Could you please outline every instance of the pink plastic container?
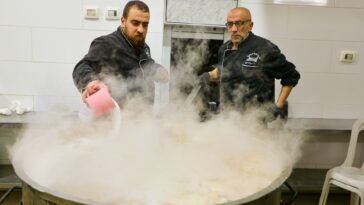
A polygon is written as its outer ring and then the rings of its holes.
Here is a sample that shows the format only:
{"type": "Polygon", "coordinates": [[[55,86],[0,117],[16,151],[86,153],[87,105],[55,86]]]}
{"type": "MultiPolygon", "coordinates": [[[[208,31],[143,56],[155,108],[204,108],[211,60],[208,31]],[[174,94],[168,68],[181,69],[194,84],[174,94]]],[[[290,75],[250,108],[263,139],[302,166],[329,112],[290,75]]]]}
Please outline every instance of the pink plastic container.
{"type": "Polygon", "coordinates": [[[88,106],[91,110],[95,117],[96,116],[97,117],[102,115],[114,109],[115,107],[115,102],[111,96],[109,92],[107,87],[105,86],[87,98],[86,97],[86,102],[88,106]]]}

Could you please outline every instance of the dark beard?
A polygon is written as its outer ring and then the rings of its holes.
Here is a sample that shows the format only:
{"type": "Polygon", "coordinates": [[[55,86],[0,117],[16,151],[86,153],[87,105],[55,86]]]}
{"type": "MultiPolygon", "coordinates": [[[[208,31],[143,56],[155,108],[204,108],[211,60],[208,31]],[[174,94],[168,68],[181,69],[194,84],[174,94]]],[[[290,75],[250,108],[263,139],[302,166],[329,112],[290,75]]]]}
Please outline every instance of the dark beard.
{"type": "Polygon", "coordinates": [[[135,48],[138,49],[142,49],[144,45],[144,39],[142,40],[134,39],[130,39],[130,41],[135,48]]]}
{"type": "Polygon", "coordinates": [[[131,44],[132,44],[134,48],[138,49],[138,50],[143,48],[145,43],[145,38],[141,37],[142,38],[135,38],[131,36],[129,36],[127,31],[127,27],[125,27],[123,31],[123,32],[125,36],[131,44]]]}

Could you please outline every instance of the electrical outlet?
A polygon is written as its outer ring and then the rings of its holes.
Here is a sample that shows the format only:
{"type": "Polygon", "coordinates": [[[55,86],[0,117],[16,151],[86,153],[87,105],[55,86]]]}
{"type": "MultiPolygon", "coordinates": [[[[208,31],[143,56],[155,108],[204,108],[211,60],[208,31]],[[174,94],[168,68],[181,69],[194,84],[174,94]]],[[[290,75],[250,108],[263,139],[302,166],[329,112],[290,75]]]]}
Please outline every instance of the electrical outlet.
{"type": "Polygon", "coordinates": [[[84,17],[87,19],[98,19],[99,17],[99,11],[97,10],[100,10],[96,7],[92,6],[88,6],[84,8],[84,17]]]}
{"type": "Polygon", "coordinates": [[[340,61],[342,62],[349,63],[353,63],[355,59],[356,55],[355,57],[355,52],[353,51],[341,51],[340,57],[340,61]]]}
{"type": "Polygon", "coordinates": [[[119,20],[121,15],[120,14],[120,9],[116,7],[108,7],[107,9],[106,7],[105,17],[106,19],[111,20],[119,20]]]}

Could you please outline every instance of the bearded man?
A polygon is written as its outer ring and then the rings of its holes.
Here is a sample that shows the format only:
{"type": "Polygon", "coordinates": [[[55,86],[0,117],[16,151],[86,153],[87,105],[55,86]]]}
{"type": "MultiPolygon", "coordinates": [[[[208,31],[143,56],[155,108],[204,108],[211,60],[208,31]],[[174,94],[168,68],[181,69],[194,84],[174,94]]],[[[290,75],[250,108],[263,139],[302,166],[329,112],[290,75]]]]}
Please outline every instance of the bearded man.
{"type": "Polygon", "coordinates": [[[84,102],[90,96],[106,85],[109,87],[113,96],[119,99],[125,100],[135,95],[140,95],[144,97],[149,101],[153,102],[154,92],[154,81],[161,82],[168,81],[168,72],[160,65],[154,62],[151,56],[149,46],[144,42],[147,34],[150,15],[148,6],[144,2],[135,0],[136,1],[129,1],[124,8],[120,26],[113,33],[94,39],[90,47],[88,52],[82,60],[78,62],[73,71],[73,79],[76,86],[82,94],[82,98],[84,102]],[[114,82],[111,87],[110,82],[114,82]]]}

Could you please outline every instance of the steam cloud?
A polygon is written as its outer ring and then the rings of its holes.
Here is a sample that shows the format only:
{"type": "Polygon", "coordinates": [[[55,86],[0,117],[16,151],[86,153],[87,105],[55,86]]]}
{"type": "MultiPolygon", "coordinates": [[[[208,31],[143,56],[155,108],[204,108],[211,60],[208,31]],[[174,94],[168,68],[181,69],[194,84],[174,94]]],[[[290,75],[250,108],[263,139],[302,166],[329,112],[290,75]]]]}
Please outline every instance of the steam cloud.
{"type": "MultiPolygon", "coordinates": [[[[29,127],[10,150],[12,161],[16,168],[20,169],[33,181],[51,193],[61,193],[66,196],[99,204],[140,205],[181,205],[190,204],[203,205],[222,203],[247,197],[266,187],[279,177],[286,170],[290,170],[299,157],[303,134],[279,130],[268,129],[260,123],[259,119],[264,113],[253,108],[242,115],[236,111],[228,110],[215,116],[211,120],[201,123],[198,114],[198,108],[184,105],[183,99],[173,101],[161,116],[155,117],[149,105],[138,97],[129,100],[121,111],[121,123],[117,124],[108,118],[102,118],[90,122],[77,119],[63,119],[47,125],[34,125],[29,127]],[[119,131],[116,135],[113,131],[116,125],[119,131]]],[[[111,90],[122,87],[122,83],[114,79],[110,79],[111,90]]],[[[185,74],[181,74],[177,79],[184,79],[185,74]]],[[[202,60],[195,57],[195,61],[202,60]]]]}

